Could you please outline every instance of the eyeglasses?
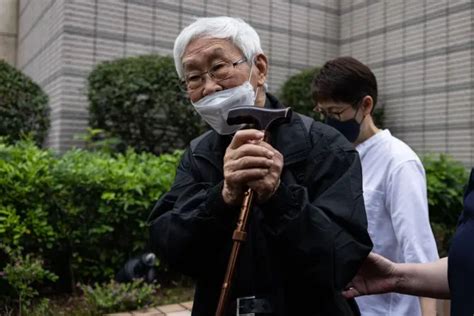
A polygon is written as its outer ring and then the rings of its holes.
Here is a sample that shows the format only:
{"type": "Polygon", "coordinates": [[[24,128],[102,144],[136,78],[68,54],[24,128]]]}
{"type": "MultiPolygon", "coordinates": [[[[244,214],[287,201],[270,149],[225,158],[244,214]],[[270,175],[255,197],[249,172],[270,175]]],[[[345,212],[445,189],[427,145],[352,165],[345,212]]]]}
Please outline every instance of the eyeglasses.
{"type": "Polygon", "coordinates": [[[344,112],[351,108],[357,108],[357,112],[358,111],[360,103],[360,101],[357,102],[351,105],[349,105],[345,108],[340,111],[329,111],[329,112],[323,109],[318,106],[316,106],[314,110],[323,116],[323,120],[325,118],[332,118],[341,121],[341,117],[344,112]]]}
{"type": "Polygon", "coordinates": [[[314,109],[324,117],[322,118],[334,118],[338,120],[341,120],[341,115],[350,108],[352,107],[350,104],[349,106],[342,110],[338,112],[332,111],[328,112],[325,110],[318,107],[317,107],[314,109]]]}
{"type": "Polygon", "coordinates": [[[181,83],[189,90],[194,90],[200,88],[203,84],[205,79],[204,78],[207,73],[211,79],[212,79],[216,82],[219,82],[228,79],[233,75],[234,69],[237,65],[247,62],[247,58],[245,57],[235,62],[219,62],[211,66],[208,71],[200,73],[192,73],[185,75],[185,79],[181,83]]]}

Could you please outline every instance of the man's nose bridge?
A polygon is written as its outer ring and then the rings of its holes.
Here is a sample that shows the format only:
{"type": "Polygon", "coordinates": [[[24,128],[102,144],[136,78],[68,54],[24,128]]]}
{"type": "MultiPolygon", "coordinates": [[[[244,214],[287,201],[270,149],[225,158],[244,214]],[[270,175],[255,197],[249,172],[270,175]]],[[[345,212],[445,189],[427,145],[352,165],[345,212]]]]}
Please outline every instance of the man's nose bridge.
{"type": "Polygon", "coordinates": [[[213,80],[215,79],[211,76],[210,71],[209,71],[202,73],[201,78],[201,79],[204,83],[205,86],[207,80],[215,81],[213,80]]]}
{"type": "Polygon", "coordinates": [[[221,91],[222,89],[222,88],[209,73],[210,72],[207,72],[202,75],[203,86],[204,94],[205,95],[209,94],[209,92],[214,92],[218,89],[215,88],[220,88],[221,91]]]}

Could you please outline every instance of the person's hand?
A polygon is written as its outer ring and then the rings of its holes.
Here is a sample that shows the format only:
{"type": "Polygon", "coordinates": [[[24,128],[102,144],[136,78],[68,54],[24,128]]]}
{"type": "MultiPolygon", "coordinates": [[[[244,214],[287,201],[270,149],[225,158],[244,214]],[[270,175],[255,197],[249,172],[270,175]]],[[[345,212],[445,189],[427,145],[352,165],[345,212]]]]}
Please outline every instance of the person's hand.
{"type": "Polygon", "coordinates": [[[248,182],[247,184],[255,193],[257,202],[262,203],[268,200],[275,192],[277,190],[280,183],[280,178],[284,162],[283,155],[269,144],[263,141],[259,144],[266,148],[273,153],[273,161],[269,169],[267,174],[261,179],[256,180],[248,182]]]}
{"type": "MultiPolygon", "coordinates": [[[[234,136],[225,153],[224,160],[224,184],[222,192],[222,196],[225,202],[230,205],[241,205],[245,191],[249,183],[253,183],[263,179],[274,169],[274,150],[271,150],[263,140],[264,133],[254,129],[239,130],[234,136]]],[[[263,185],[260,185],[262,188],[264,190],[263,185]]]]}
{"type": "Polygon", "coordinates": [[[363,263],[355,277],[353,279],[342,293],[345,298],[351,298],[364,295],[385,293],[395,291],[397,283],[399,279],[396,274],[396,264],[382,256],[371,252],[363,263]]]}

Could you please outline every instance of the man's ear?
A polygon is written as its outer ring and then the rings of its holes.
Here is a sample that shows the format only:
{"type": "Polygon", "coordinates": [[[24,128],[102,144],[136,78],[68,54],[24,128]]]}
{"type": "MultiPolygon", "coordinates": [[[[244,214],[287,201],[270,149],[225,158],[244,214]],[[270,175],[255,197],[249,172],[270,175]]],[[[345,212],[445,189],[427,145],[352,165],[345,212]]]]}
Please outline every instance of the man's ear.
{"type": "Polygon", "coordinates": [[[263,86],[266,81],[267,77],[268,69],[268,60],[266,56],[264,54],[260,53],[253,58],[254,69],[256,70],[254,74],[256,74],[257,83],[257,87],[259,87],[263,86]]]}
{"type": "Polygon", "coordinates": [[[367,95],[363,98],[362,103],[363,115],[365,116],[371,114],[374,106],[372,97],[368,95],[367,95]]]}

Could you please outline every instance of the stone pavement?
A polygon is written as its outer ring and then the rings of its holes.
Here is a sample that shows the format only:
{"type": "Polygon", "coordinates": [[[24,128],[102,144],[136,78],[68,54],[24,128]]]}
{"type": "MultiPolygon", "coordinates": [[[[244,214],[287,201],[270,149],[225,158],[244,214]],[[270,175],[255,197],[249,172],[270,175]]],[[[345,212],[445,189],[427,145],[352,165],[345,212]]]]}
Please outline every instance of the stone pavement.
{"type": "Polygon", "coordinates": [[[191,302],[187,302],[176,304],[166,305],[140,310],[130,312],[109,314],[105,315],[107,316],[165,316],[191,316],[192,302],[191,302]]]}

